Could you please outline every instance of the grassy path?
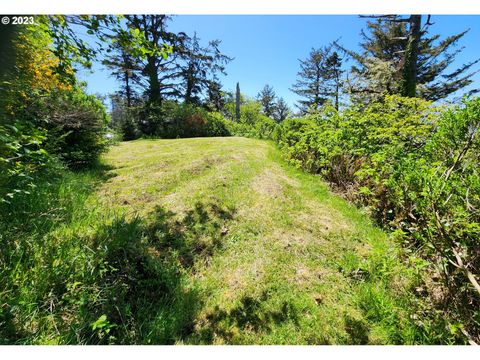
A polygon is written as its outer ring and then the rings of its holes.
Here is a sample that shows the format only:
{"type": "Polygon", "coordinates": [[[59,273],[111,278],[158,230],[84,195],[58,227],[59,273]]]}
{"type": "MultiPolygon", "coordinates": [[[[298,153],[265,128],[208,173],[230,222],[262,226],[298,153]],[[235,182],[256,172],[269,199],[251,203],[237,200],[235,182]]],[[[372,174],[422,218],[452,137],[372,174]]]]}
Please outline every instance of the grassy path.
{"type": "Polygon", "coordinates": [[[111,167],[109,178],[97,191],[102,207],[140,217],[149,224],[151,253],[161,261],[167,256],[175,259],[177,269],[182,275],[176,295],[167,299],[164,308],[151,316],[145,342],[162,340],[173,343],[296,344],[335,344],[390,343],[414,341],[414,330],[409,327],[402,297],[409,281],[398,274],[402,271],[394,247],[383,232],[374,226],[366,216],[345,201],[330,193],[327,187],[318,177],[301,172],[285,164],[274,145],[264,141],[241,138],[200,138],[176,140],[142,140],[124,143],[112,148],[104,158],[111,167]]]}

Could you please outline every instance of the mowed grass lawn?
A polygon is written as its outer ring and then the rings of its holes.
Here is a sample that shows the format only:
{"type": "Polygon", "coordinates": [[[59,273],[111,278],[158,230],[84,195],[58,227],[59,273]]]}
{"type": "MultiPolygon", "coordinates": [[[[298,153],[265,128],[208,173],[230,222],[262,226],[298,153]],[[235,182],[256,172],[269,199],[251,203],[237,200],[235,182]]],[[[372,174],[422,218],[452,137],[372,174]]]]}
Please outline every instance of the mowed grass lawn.
{"type": "Polygon", "coordinates": [[[179,277],[170,294],[151,294],[162,299],[161,308],[145,315],[148,325],[142,341],[191,344],[364,344],[408,343],[419,341],[408,311],[408,290],[414,285],[398,258],[396,247],[381,230],[373,225],[368,216],[331,192],[320,177],[304,173],[284,163],[275,145],[270,142],[237,137],[164,140],[141,140],[119,143],[103,157],[109,167],[108,178],[92,195],[95,203],[105,210],[141,219],[148,229],[148,243],[152,258],[174,265],[179,277]]]}

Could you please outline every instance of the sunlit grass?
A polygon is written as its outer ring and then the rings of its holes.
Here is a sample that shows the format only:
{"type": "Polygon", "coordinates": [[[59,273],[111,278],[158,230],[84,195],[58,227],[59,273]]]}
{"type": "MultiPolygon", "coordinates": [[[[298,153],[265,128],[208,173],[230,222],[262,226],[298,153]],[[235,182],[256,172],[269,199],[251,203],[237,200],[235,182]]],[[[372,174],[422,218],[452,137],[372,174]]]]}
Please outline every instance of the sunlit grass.
{"type": "Polygon", "coordinates": [[[265,141],[231,137],[172,140],[139,140],[116,145],[104,156],[102,169],[84,173],[65,173],[47,196],[52,200],[29,219],[12,219],[2,228],[3,241],[9,243],[7,256],[3,257],[3,274],[8,280],[3,286],[1,341],[7,343],[153,343],[302,344],[379,344],[428,342],[425,332],[410,319],[414,312],[411,291],[416,275],[400,262],[396,245],[361,211],[331,192],[321,179],[286,165],[274,145],[265,141]],[[41,221],[41,213],[60,210],[46,222],[41,221]]]}

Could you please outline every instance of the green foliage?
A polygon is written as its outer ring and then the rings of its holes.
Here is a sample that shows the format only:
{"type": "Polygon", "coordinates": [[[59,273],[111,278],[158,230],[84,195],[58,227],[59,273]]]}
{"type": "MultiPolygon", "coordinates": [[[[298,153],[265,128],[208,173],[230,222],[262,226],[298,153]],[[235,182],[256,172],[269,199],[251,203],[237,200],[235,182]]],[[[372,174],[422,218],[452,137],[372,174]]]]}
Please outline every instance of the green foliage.
{"type": "Polygon", "coordinates": [[[339,97],[341,93],[342,81],[342,60],[336,51],[333,51],[333,44],[316,49],[312,48],[308,56],[305,60],[300,60],[300,69],[297,75],[297,79],[291,90],[301,98],[298,102],[298,106],[302,113],[306,113],[311,109],[318,111],[328,100],[333,100],[336,108],[338,109],[339,103],[339,97]]]}
{"type": "MultiPolygon", "coordinates": [[[[366,31],[362,30],[361,52],[358,53],[344,49],[357,63],[351,68],[351,92],[353,101],[367,104],[373,101],[377,101],[387,94],[402,94],[406,96],[415,96],[432,101],[443,99],[473,83],[474,68],[480,59],[474,59],[459,66],[454,65],[456,58],[462,51],[462,47],[456,48],[463,37],[467,34],[468,30],[442,38],[440,34],[432,33],[435,22],[430,20],[430,16],[410,15],[385,15],[368,22],[366,31]],[[408,93],[405,86],[408,82],[408,93]]],[[[476,93],[479,89],[471,89],[469,93],[476,93]]]]}
{"type": "Polygon", "coordinates": [[[285,151],[290,160],[308,171],[320,173],[338,186],[343,186],[354,183],[362,187],[368,179],[379,183],[383,170],[388,170],[388,162],[393,151],[397,152],[398,157],[420,148],[432,129],[433,115],[436,111],[430,108],[430,103],[417,99],[411,99],[392,96],[386,97],[384,103],[373,103],[366,108],[356,107],[348,108],[341,112],[336,111],[332,106],[326,106],[319,112],[313,113],[302,119],[291,119],[283,121],[274,137],[285,151]],[[378,172],[378,166],[382,166],[382,172],[378,172]]]}
{"type": "Polygon", "coordinates": [[[53,154],[58,154],[61,160],[71,167],[78,168],[92,165],[97,159],[99,155],[107,147],[107,140],[105,137],[106,127],[109,120],[104,106],[95,96],[85,94],[83,89],[77,87],[68,92],[59,94],[48,104],[48,111],[45,115],[44,125],[49,132],[49,145],[53,154]]]}
{"type": "MultiPolygon", "coordinates": [[[[171,343],[174,335],[182,330],[188,318],[189,311],[193,311],[192,297],[180,284],[182,273],[175,254],[158,259],[155,252],[151,251],[154,241],[150,223],[137,217],[128,218],[95,205],[89,206],[88,201],[97,183],[105,180],[105,168],[100,167],[89,171],[73,173],[59,169],[54,177],[36,178],[37,186],[29,196],[18,196],[13,204],[0,204],[0,243],[2,250],[0,257],[0,274],[2,281],[0,288],[0,344],[95,344],[144,343],[151,341],[158,343],[171,343]],[[158,323],[151,323],[154,318],[158,323]]],[[[168,229],[159,217],[155,223],[158,228],[156,237],[168,229]]]]}
{"type": "Polygon", "coordinates": [[[261,105],[262,111],[264,115],[270,118],[273,118],[274,116],[275,109],[276,105],[276,100],[277,96],[273,88],[267,84],[262,89],[259,93],[258,92],[257,98],[261,105]]]}
{"type": "Polygon", "coordinates": [[[8,125],[0,126],[0,202],[10,203],[19,194],[26,195],[30,194],[31,189],[36,187],[35,181],[38,174],[46,172],[54,168],[54,160],[50,154],[44,149],[44,145],[46,138],[45,132],[37,129],[28,123],[17,122],[12,125],[8,125]]]}
{"type": "MultiPolygon", "coordinates": [[[[263,139],[271,139],[276,126],[274,121],[261,113],[260,103],[247,99],[241,107],[240,121],[227,120],[224,115],[218,112],[211,112],[197,105],[185,103],[179,104],[173,101],[164,101],[161,106],[150,104],[127,108],[115,112],[115,121],[114,128],[123,134],[123,140],[132,140],[144,136],[148,137],[171,138],[207,137],[228,136],[235,135],[263,139]]],[[[225,115],[231,119],[229,111],[235,109],[227,103],[225,115]]]]}
{"type": "Polygon", "coordinates": [[[192,104],[179,104],[173,102],[165,102],[160,106],[150,105],[146,112],[140,112],[137,122],[141,133],[161,138],[183,138],[196,137],[219,136],[229,136],[230,134],[226,126],[225,121],[221,115],[217,113],[211,113],[202,108],[192,104]]]}
{"type": "Polygon", "coordinates": [[[243,105],[240,106],[240,121],[228,121],[228,127],[232,135],[249,137],[261,139],[271,139],[276,126],[276,122],[261,113],[261,106],[259,102],[251,100],[245,100],[243,105]]]}
{"type": "Polygon", "coordinates": [[[478,307],[480,303],[480,288],[477,283],[480,270],[479,244],[480,232],[480,179],[479,175],[480,163],[480,119],[480,99],[476,98],[446,111],[440,117],[434,133],[427,142],[420,156],[413,154],[401,160],[386,184],[387,191],[392,202],[391,208],[395,225],[401,230],[402,237],[414,248],[420,248],[422,254],[434,262],[434,270],[445,285],[442,301],[451,304],[450,314],[455,323],[460,323],[473,336],[477,337],[480,318],[478,307]]]}
{"type": "Polygon", "coordinates": [[[448,321],[461,324],[471,336],[478,337],[480,314],[478,310],[480,287],[477,282],[480,266],[478,254],[478,239],[480,235],[479,199],[480,189],[479,173],[480,163],[479,152],[480,98],[465,101],[463,105],[441,112],[424,100],[387,96],[383,103],[373,103],[366,107],[352,107],[340,112],[328,107],[303,119],[292,119],[284,121],[276,130],[274,136],[290,162],[311,172],[319,173],[350,198],[367,207],[377,220],[394,231],[396,237],[402,240],[408,251],[415,251],[428,261],[429,266],[424,279],[438,295],[427,298],[433,308],[450,304],[448,321]]]}

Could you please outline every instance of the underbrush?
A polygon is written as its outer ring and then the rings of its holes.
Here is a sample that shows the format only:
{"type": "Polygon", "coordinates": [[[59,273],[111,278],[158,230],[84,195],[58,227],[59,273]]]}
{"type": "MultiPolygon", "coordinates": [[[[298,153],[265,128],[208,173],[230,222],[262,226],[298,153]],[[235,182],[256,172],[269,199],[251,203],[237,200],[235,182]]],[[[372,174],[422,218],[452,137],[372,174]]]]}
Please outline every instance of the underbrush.
{"type": "Polygon", "coordinates": [[[478,309],[480,298],[480,287],[477,281],[480,271],[479,254],[480,222],[480,159],[478,155],[480,151],[480,98],[466,101],[461,105],[443,111],[422,100],[387,96],[384,103],[374,103],[365,108],[352,107],[340,112],[328,107],[321,112],[302,119],[285,120],[275,131],[274,137],[291,163],[308,171],[320,174],[351,200],[367,208],[377,221],[391,231],[404,250],[404,258],[407,262],[418,258],[424,260],[422,270],[423,283],[419,288],[417,296],[420,307],[424,309],[420,320],[439,334],[447,330],[460,343],[480,341],[480,313],[478,309]]]}
{"type": "Polygon", "coordinates": [[[158,105],[143,105],[127,109],[115,122],[116,130],[123,134],[123,140],[133,140],[139,138],[161,138],[168,139],[181,138],[204,137],[241,136],[263,139],[271,139],[276,125],[274,121],[261,113],[259,105],[253,101],[241,106],[240,119],[236,119],[224,113],[208,111],[201,106],[170,101],[166,101],[158,105]]]}

